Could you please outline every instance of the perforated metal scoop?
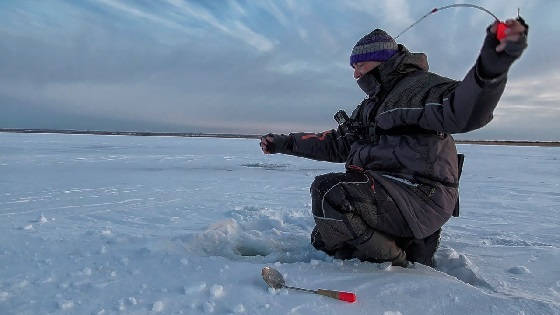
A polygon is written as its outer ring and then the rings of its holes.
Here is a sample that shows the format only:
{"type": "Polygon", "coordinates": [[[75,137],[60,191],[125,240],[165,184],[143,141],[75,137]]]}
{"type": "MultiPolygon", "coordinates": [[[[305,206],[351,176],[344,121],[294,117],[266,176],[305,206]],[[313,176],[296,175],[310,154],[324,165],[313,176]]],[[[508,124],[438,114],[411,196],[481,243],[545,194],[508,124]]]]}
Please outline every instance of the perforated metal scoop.
{"type": "Polygon", "coordinates": [[[279,289],[284,288],[302,291],[321,295],[348,302],[352,303],[356,301],[356,294],[349,292],[336,291],[319,289],[317,290],[312,290],[294,287],[286,286],[285,281],[281,273],[275,269],[267,266],[263,268],[261,273],[264,281],[271,287],[275,289],[279,289]]]}

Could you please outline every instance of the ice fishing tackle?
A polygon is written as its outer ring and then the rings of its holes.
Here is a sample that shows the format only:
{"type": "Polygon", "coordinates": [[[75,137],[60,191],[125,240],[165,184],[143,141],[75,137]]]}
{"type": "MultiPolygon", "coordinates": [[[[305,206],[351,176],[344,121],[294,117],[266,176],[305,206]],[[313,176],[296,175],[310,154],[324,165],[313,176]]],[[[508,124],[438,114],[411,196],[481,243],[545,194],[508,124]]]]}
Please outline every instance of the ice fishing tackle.
{"type": "MultiPolygon", "coordinates": [[[[485,12],[492,16],[498,23],[497,28],[496,36],[498,40],[502,40],[507,36],[506,31],[508,27],[506,23],[499,20],[498,17],[488,10],[481,6],[470,4],[453,4],[445,6],[439,8],[435,8],[430,11],[408,27],[402,31],[394,38],[396,39],[403,34],[423,20],[423,19],[436,12],[451,8],[458,7],[465,7],[474,8],[485,12]]],[[[518,20],[519,18],[519,10],[518,13],[518,20]]]]}

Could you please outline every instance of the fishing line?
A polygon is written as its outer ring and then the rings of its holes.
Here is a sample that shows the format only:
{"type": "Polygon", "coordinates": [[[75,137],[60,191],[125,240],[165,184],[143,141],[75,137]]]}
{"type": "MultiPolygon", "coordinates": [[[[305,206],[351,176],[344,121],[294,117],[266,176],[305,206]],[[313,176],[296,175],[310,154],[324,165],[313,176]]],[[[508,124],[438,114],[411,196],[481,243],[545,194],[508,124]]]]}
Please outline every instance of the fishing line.
{"type": "Polygon", "coordinates": [[[439,8],[435,8],[430,11],[415,22],[402,31],[394,38],[396,39],[404,33],[419,23],[424,19],[432,14],[436,13],[436,12],[451,8],[458,7],[465,7],[477,9],[487,13],[493,17],[498,24],[496,35],[498,40],[500,40],[506,37],[505,31],[508,27],[505,23],[500,21],[497,16],[490,11],[483,7],[471,4],[453,4],[445,6],[439,8]]]}

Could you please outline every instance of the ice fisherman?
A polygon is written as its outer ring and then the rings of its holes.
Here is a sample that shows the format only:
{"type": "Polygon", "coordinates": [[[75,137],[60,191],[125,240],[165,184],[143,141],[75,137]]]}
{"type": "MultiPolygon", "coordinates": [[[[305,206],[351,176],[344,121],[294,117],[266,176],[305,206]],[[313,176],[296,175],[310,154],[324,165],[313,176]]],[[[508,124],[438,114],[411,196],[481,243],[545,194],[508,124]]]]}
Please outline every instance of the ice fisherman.
{"type": "Polygon", "coordinates": [[[265,154],[281,153],[325,161],[346,163],[346,173],[331,173],[317,176],[311,186],[312,210],[316,225],[311,235],[311,243],[317,249],[341,259],[357,258],[361,260],[376,262],[389,261],[398,266],[407,266],[409,261],[433,266],[442,227],[458,209],[458,192],[461,158],[458,154],[452,134],[468,132],[485,126],[492,120],[494,111],[506,85],[508,69],[527,47],[528,24],[521,18],[507,20],[507,37],[501,40],[496,38],[497,22],[489,26],[479,56],[462,81],[457,81],[428,72],[427,56],[422,53],[412,53],[382,30],[376,29],[359,40],[351,52],[350,61],[357,84],[369,96],[360,103],[350,117],[344,115],[338,116],[339,128],[316,134],[303,133],[267,134],[261,138],[260,147],[265,154]]]}

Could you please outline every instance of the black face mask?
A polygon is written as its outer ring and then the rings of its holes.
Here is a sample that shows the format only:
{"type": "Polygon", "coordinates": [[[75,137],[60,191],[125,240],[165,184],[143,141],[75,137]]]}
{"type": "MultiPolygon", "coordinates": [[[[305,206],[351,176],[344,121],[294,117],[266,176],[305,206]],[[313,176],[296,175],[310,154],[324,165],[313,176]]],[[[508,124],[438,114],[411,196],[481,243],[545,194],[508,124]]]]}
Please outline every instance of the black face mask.
{"type": "Polygon", "coordinates": [[[380,87],[380,84],[375,74],[376,70],[377,69],[373,69],[358,79],[357,82],[358,86],[370,97],[376,94],[380,87]]]}

